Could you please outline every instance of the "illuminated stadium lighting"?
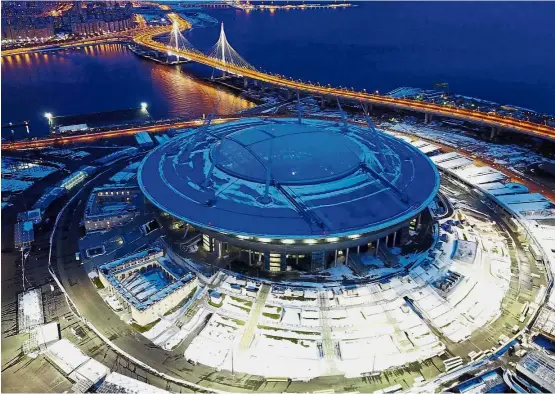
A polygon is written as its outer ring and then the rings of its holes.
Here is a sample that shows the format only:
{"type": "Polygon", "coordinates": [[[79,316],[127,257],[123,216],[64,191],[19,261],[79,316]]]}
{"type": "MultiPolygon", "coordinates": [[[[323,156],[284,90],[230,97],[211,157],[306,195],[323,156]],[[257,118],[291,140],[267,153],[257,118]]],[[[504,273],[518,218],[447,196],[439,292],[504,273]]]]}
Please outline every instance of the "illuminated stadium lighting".
{"type": "Polygon", "coordinates": [[[295,242],[295,240],[289,239],[283,239],[281,242],[281,243],[286,244],[294,244],[295,242]]]}

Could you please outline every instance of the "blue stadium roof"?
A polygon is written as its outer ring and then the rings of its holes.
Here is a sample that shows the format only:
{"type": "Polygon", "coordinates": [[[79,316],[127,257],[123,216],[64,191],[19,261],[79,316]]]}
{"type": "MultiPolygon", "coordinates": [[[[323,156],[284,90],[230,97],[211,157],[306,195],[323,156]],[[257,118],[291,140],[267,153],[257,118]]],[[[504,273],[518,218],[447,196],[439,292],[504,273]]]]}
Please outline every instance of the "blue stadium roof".
{"type": "Polygon", "coordinates": [[[235,133],[217,143],[212,150],[211,159],[221,170],[239,178],[265,183],[269,165],[273,181],[285,185],[321,183],[342,178],[358,169],[363,161],[364,156],[360,147],[350,139],[340,134],[310,126],[300,127],[296,124],[287,124],[277,125],[271,124],[266,127],[254,128],[235,133]]]}
{"type": "Polygon", "coordinates": [[[409,144],[383,133],[377,134],[364,127],[350,126],[347,131],[335,122],[305,119],[301,125],[294,119],[267,120],[248,118],[177,137],[153,150],[143,161],[138,173],[139,186],[150,201],[161,209],[193,225],[214,231],[237,235],[286,239],[319,238],[360,234],[379,230],[398,224],[415,216],[429,204],[439,190],[439,175],[435,166],[426,156],[409,144]]]}

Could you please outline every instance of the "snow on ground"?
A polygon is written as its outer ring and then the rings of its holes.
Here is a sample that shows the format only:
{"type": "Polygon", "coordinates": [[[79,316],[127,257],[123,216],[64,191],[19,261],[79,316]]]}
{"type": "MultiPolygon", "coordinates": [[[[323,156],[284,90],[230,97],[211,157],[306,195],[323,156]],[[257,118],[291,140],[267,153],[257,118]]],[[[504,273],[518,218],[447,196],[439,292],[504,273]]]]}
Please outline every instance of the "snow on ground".
{"type": "Polygon", "coordinates": [[[229,321],[224,319],[217,314],[213,314],[205,328],[193,340],[187,348],[185,352],[185,358],[189,360],[219,369],[224,369],[231,370],[231,358],[230,353],[235,344],[236,340],[240,339],[240,331],[236,325],[229,321]]]}
{"type": "Polygon", "coordinates": [[[27,189],[33,185],[33,181],[26,181],[15,179],[11,179],[2,177],[1,186],[2,192],[7,193],[12,192],[10,193],[15,193],[23,191],[27,189]]]}
{"type": "Polygon", "coordinates": [[[90,155],[88,152],[84,151],[75,150],[69,149],[51,149],[49,150],[45,150],[41,153],[45,155],[50,155],[60,157],[68,157],[74,159],[80,159],[86,157],[90,155]]]}
{"type": "Polygon", "coordinates": [[[433,125],[412,124],[407,122],[398,123],[382,122],[379,127],[387,130],[407,133],[427,139],[437,141],[442,144],[451,146],[471,152],[481,157],[485,157],[493,161],[504,162],[511,166],[519,167],[526,166],[535,163],[549,161],[543,156],[536,153],[530,149],[517,145],[505,144],[501,145],[490,141],[481,141],[453,130],[441,129],[433,127],[433,125]]]}
{"type": "Polygon", "coordinates": [[[25,332],[34,327],[39,325],[44,324],[44,318],[42,304],[42,294],[40,288],[28,291],[24,293],[20,293],[18,297],[18,323],[20,332],[25,332]]]}
{"type": "Polygon", "coordinates": [[[149,339],[155,344],[166,350],[171,350],[181,343],[185,338],[203,322],[209,312],[203,308],[198,308],[193,316],[184,324],[179,327],[176,323],[181,320],[181,317],[188,311],[191,306],[200,296],[204,294],[205,288],[199,287],[193,296],[183,306],[173,313],[161,317],[160,321],[151,329],[142,334],[149,339]]]}
{"type": "Polygon", "coordinates": [[[322,271],[322,273],[326,273],[330,274],[329,279],[336,280],[349,279],[353,279],[358,277],[352,273],[354,272],[348,267],[344,265],[340,265],[340,266],[335,267],[322,271]]]}
{"type": "Polygon", "coordinates": [[[468,263],[473,263],[476,256],[477,243],[475,242],[459,239],[457,244],[457,248],[455,253],[453,259],[462,261],[468,263]]]}
{"type": "Polygon", "coordinates": [[[91,358],[87,356],[78,348],[67,339],[62,339],[52,344],[47,347],[47,357],[63,371],[67,375],[68,375],[89,360],[91,358]]]}
{"type": "Polygon", "coordinates": [[[234,368],[236,371],[265,376],[285,376],[294,379],[308,379],[323,375],[326,371],[326,363],[320,356],[317,342],[313,340],[308,340],[288,339],[269,334],[263,334],[261,335],[256,335],[254,340],[247,352],[237,352],[234,356],[234,368]]]}
{"type": "Polygon", "coordinates": [[[346,319],[351,323],[344,323],[346,329],[333,331],[334,339],[339,340],[341,358],[337,365],[350,377],[359,376],[364,373],[378,372],[389,368],[427,359],[444,351],[444,346],[412,309],[401,300],[397,299],[395,301],[370,307],[365,307],[349,310],[350,314],[346,319]]]}
{"type": "MultiPolygon", "coordinates": [[[[12,178],[23,179],[32,179],[36,180],[41,179],[58,170],[56,167],[22,161],[12,158],[2,158],[1,162],[2,164],[2,177],[11,176],[12,178]]],[[[60,163],[58,166],[63,167],[60,163]]]]}
{"type": "Polygon", "coordinates": [[[117,297],[113,295],[110,295],[104,298],[104,299],[107,304],[115,311],[119,311],[123,310],[123,307],[121,303],[117,297]]]}
{"type": "Polygon", "coordinates": [[[115,372],[111,372],[102,383],[97,391],[97,392],[129,394],[169,394],[169,391],[164,390],[154,386],[115,372]]]}
{"type": "Polygon", "coordinates": [[[76,382],[81,380],[96,383],[106,376],[110,371],[107,367],[102,364],[94,359],[90,358],[81,365],[81,366],[69,374],[69,376],[72,380],[76,382]]]}

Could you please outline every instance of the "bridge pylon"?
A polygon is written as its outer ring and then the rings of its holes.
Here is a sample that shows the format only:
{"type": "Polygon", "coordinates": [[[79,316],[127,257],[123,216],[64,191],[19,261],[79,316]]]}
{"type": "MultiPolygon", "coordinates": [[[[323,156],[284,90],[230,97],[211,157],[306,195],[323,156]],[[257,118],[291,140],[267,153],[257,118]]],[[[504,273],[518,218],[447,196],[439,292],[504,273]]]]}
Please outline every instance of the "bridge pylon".
{"type": "Polygon", "coordinates": [[[230,45],[227,39],[225,31],[223,21],[221,24],[220,35],[218,40],[208,53],[208,56],[221,62],[224,66],[228,64],[234,66],[244,68],[252,69],[256,69],[251,65],[236,52],[234,48],[230,45]]]}
{"type": "MultiPolygon", "coordinates": [[[[184,37],[179,28],[179,24],[177,21],[173,23],[171,32],[170,33],[170,40],[168,44],[169,49],[177,51],[183,50],[196,51],[193,45],[184,37]]],[[[176,54],[177,58],[180,56],[176,54]]]]}

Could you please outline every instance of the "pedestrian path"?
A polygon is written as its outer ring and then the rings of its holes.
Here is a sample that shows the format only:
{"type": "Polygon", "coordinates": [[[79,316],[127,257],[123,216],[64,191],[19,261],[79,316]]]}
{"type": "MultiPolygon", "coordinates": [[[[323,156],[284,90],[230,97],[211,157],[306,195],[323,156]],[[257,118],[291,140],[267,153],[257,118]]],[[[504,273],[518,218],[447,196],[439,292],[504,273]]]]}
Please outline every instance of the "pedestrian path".
{"type": "Polygon", "coordinates": [[[259,294],[255,303],[252,308],[250,313],[248,322],[246,323],[245,330],[242,337],[240,342],[239,349],[242,351],[247,349],[252,341],[252,337],[257,326],[258,321],[265,305],[271,286],[263,284],[260,289],[259,294]]]}

